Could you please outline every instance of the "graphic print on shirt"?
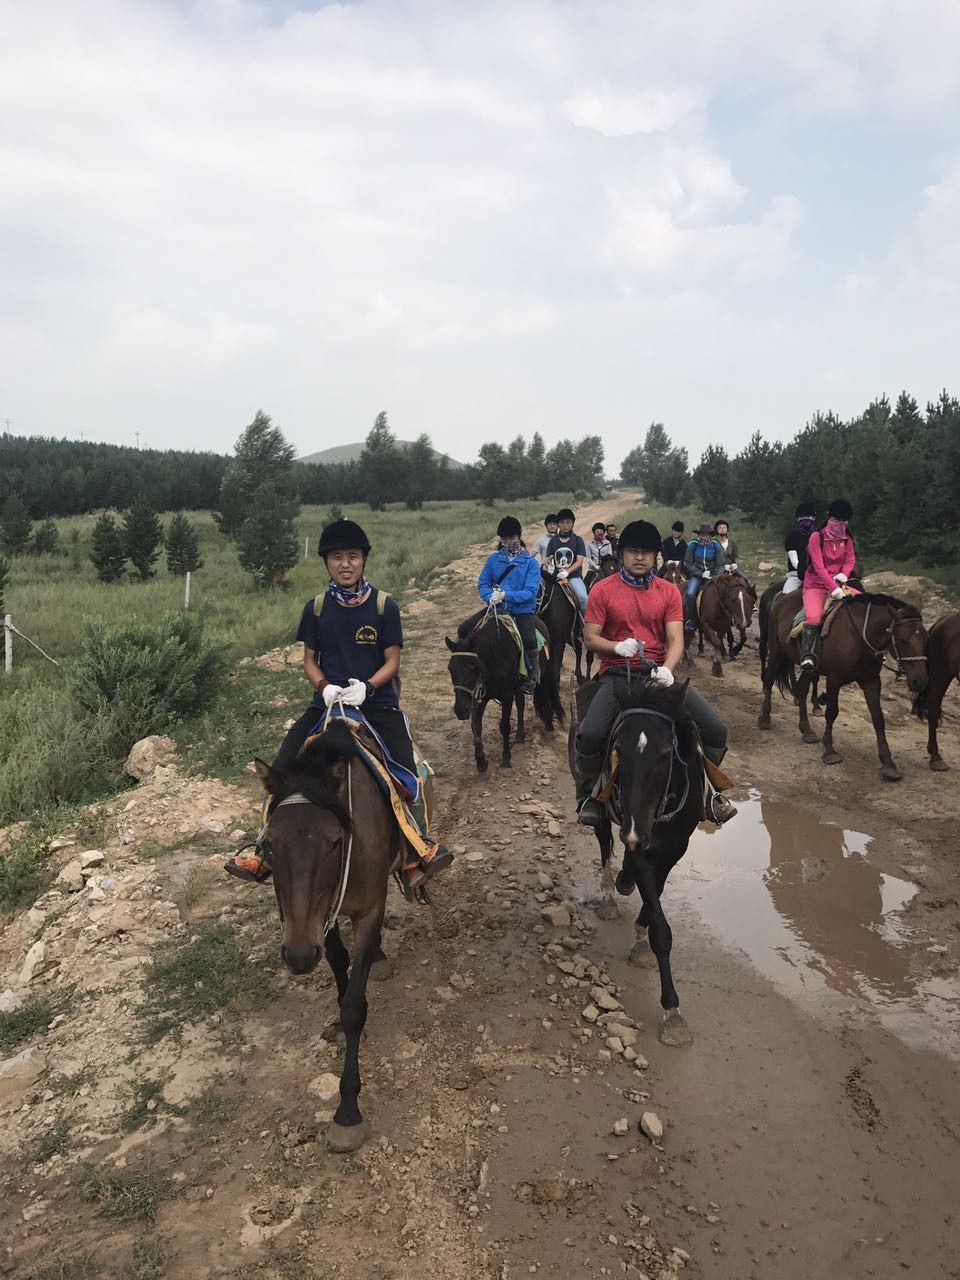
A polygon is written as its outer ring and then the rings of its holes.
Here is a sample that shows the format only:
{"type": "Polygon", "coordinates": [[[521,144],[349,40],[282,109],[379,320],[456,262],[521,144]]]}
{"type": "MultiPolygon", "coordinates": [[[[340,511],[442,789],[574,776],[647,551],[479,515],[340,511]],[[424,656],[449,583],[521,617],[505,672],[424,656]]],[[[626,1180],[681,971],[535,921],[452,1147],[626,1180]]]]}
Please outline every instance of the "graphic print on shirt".
{"type": "Polygon", "coordinates": [[[569,569],[572,565],[576,557],[573,548],[568,546],[559,546],[554,553],[554,560],[555,566],[559,569],[569,569]]]}
{"type": "Polygon", "coordinates": [[[378,634],[376,628],[369,625],[363,625],[356,630],[355,637],[356,644],[375,645],[378,641],[378,634]]]}

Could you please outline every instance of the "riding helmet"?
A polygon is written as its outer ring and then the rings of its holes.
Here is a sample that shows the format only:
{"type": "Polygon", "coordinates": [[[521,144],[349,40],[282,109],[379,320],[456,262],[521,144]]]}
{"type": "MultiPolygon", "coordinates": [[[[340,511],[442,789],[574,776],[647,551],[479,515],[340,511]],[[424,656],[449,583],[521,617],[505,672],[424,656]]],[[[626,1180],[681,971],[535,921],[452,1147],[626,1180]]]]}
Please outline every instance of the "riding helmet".
{"type": "Polygon", "coordinates": [[[642,520],[638,520],[629,523],[624,529],[619,538],[619,548],[621,553],[627,549],[632,549],[644,551],[660,551],[662,546],[662,539],[658,530],[652,523],[642,520]]]}
{"type": "Polygon", "coordinates": [[[837,499],[830,503],[827,512],[827,516],[836,518],[845,521],[850,521],[853,517],[853,509],[850,503],[844,499],[837,499]]]}
{"type": "Polygon", "coordinates": [[[516,538],[521,536],[522,531],[522,527],[518,519],[512,516],[505,516],[500,521],[497,528],[497,536],[502,539],[516,538]]]}
{"type": "Polygon", "coordinates": [[[557,514],[558,522],[567,519],[573,521],[575,520],[575,514],[570,508],[561,508],[557,514]]]}
{"type": "Polygon", "coordinates": [[[812,502],[800,502],[795,509],[795,518],[799,519],[804,517],[811,518],[816,516],[816,504],[812,502]]]}
{"type": "Polygon", "coordinates": [[[356,522],[346,519],[339,519],[326,526],[322,531],[318,545],[318,553],[322,558],[332,551],[359,550],[366,556],[371,552],[371,546],[366,534],[356,522]]]}

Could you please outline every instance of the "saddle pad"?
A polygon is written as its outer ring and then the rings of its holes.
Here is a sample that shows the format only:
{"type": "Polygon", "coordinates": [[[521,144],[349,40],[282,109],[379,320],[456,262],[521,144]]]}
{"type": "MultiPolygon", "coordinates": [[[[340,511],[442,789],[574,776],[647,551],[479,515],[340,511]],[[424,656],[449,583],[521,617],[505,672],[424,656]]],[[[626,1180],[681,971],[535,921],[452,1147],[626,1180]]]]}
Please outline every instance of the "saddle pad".
{"type": "MultiPolygon", "coordinates": [[[[831,597],[827,597],[820,629],[820,641],[828,635],[840,605],[844,603],[845,599],[860,594],[853,589],[844,587],[844,599],[836,600],[831,597]]],[[[797,639],[801,634],[805,621],[805,610],[801,609],[796,615],[788,637],[790,639],[797,639]]]]}

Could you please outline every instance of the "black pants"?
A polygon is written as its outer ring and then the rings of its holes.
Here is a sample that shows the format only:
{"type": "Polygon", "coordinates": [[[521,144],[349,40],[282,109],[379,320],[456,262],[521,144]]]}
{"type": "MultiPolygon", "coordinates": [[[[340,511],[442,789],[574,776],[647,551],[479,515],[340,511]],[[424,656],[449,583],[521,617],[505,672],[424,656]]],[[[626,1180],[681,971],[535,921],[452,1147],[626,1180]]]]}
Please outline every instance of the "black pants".
{"type": "MultiPolygon", "coordinates": [[[[523,646],[526,651],[531,651],[537,649],[536,614],[509,614],[516,624],[522,640],[523,646]]],[[[486,608],[472,615],[462,623],[458,629],[458,635],[465,636],[474,629],[487,612],[486,608]]],[[[501,609],[501,613],[507,611],[501,609]]]]}
{"type": "MultiPolygon", "coordinates": [[[[626,676],[624,672],[609,670],[600,677],[596,692],[580,728],[576,747],[583,757],[596,758],[605,748],[610,730],[621,708],[614,691],[616,685],[625,682],[626,676]]],[[[724,722],[705,697],[692,687],[688,687],[685,702],[685,708],[699,728],[704,749],[710,759],[719,764],[726,749],[727,729],[724,722]]]]}
{"type": "MultiPolygon", "coordinates": [[[[412,773],[416,774],[413,746],[404,714],[398,708],[380,707],[364,705],[361,709],[365,717],[380,736],[394,761],[412,773]]],[[[273,763],[273,767],[280,773],[289,769],[306,739],[322,721],[326,713],[325,708],[311,706],[296,722],[288,732],[273,763]]]]}

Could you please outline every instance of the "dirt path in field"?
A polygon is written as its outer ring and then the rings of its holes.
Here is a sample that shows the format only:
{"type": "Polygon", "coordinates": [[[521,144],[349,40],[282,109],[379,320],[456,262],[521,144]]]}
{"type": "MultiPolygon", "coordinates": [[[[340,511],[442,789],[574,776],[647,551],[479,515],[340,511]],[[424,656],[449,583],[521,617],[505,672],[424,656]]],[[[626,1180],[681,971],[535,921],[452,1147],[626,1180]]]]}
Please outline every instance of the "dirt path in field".
{"type": "MultiPolygon", "coordinates": [[[[477,775],[467,726],[454,721],[442,636],[472,609],[481,548],[448,569],[408,611],[403,697],[436,773],[438,815],[458,863],[436,886],[433,908],[412,909],[391,897],[385,943],[396,973],[371,989],[362,1099],[372,1136],[354,1158],[325,1151],[326,1078],[338,1055],[318,1034],[332,1013],[332,985],[325,972],[297,981],[278,971],[269,895],[220,878],[218,859],[180,853],[130,872],[129,921],[70,971],[101,965],[97,996],[84,1018],[48,1033],[49,1054],[70,1069],[79,1041],[102,1046],[103,1078],[81,1086],[67,1108],[85,1106],[84,1147],[8,1178],[5,1223],[14,1274],[37,1274],[45,1252],[103,1247],[104,1221],[76,1197],[81,1158],[124,1169],[174,1169],[181,1194],[160,1204],[156,1233],[170,1250],[163,1270],[48,1273],[188,1277],[505,1280],[526,1276],[810,1280],[815,1277],[960,1277],[960,1231],[954,1201],[960,1146],[957,1095],[960,929],[955,838],[959,775],[927,772],[921,732],[898,689],[886,690],[891,746],[907,777],[896,786],[879,781],[869,723],[855,695],[845,694],[838,735],[847,763],[827,771],[795,731],[791,707],[776,706],[774,732],[758,733],[758,659],[750,648],[715,681],[702,660],[694,675],[731,724],[730,770],[741,782],[742,814],[721,832],[701,831],[670,883],[666,902],[674,933],[674,976],[695,1043],[684,1050],[659,1044],[656,967],[628,967],[637,900],[620,900],[620,921],[598,920],[596,843],[574,824],[563,733],[548,737],[534,721],[509,773],[497,767],[495,716],[488,715],[489,773],[477,775]],[[224,1035],[214,1020],[132,1064],[118,1063],[111,1039],[126,1017],[121,974],[135,981],[138,934],[191,874],[202,890],[180,913],[190,922],[222,918],[249,932],[270,993],[267,1008],[247,1015],[240,1035],[224,1035]],[[146,1073],[165,1083],[158,1118],[120,1139],[110,1090],[146,1073]],[[166,1109],[214,1082],[226,1101],[211,1121],[190,1107],[182,1117],[166,1109]],[[655,1141],[637,1128],[646,1112],[663,1124],[655,1141]]],[[[224,788],[196,800],[223,825],[250,820],[253,792],[224,788]]],[[[43,1130],[57,1105],[37,1088],[11,1120],[26,1134],[43,1130]]],[[[109,1257],[127,1258],[142,1226],[110,1225],[109,1257]]],[[[624,495],[579,513],[580,528],[636,505],[624,495]]],[[[960,765],[956,703],[941,748],[960,765]]],[[[19,963],[30,936],[26,927],[3,947],[19,963]]],[[[134,814],[117,818],[120,839],[139,840],[134,814]]]]}

